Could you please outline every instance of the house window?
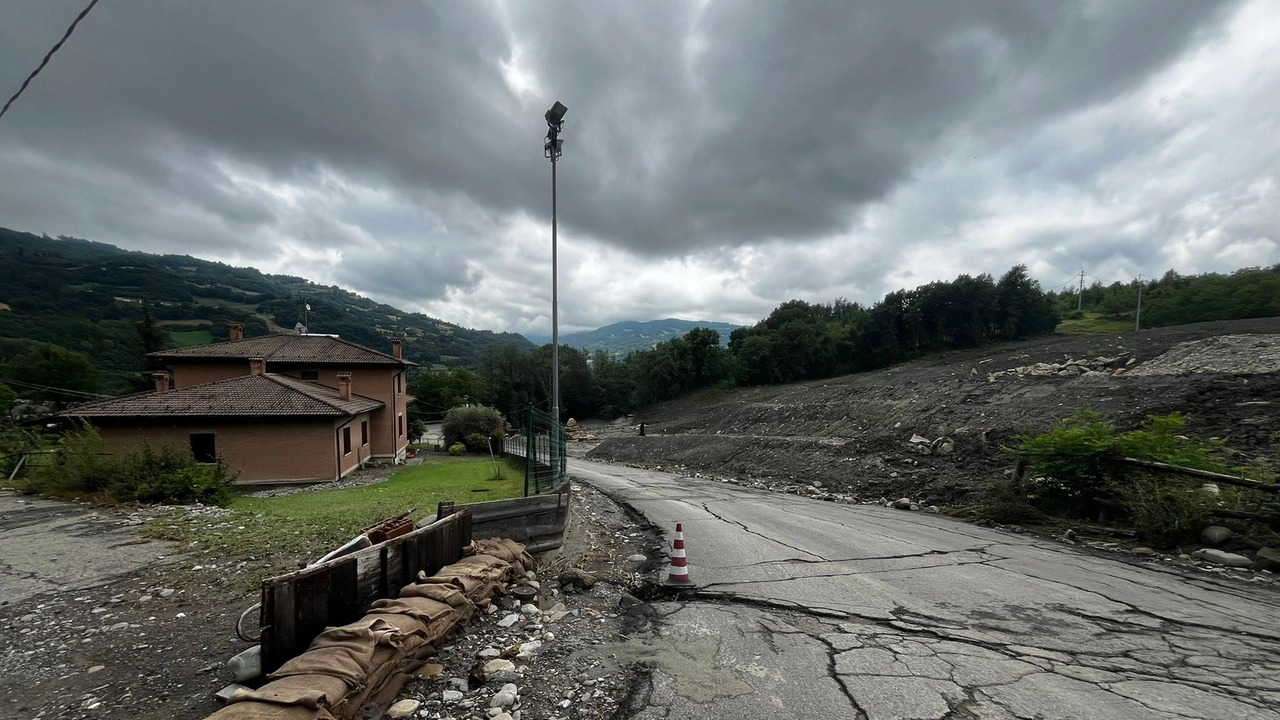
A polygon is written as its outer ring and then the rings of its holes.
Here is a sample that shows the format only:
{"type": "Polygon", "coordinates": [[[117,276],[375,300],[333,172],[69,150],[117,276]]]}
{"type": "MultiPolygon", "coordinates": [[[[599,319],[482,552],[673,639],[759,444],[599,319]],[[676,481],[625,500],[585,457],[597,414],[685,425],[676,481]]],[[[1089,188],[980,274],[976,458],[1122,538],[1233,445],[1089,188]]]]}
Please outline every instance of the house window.
{"type": "Polygon", "coordinates": [[[319,382],[319,374],[317,370],[300,370],[300,376],[303,381],[314,382],[319,382]]]}
{"type": "Polygon", "coordinates": [[[398,374],[395,377],[395,394],[400,395],[402,391],[401,382],[402,376],[398,374]]]}
{"type": "Polygon", "coordinates": [[[352,451],[352,447],[351,428],[348,426],[342,429],[342,433],[343,455],[349,455],[352,451]]]}
{"type": "Polygon", "coordinates": [[[402,413],[398,417],[398,436],[403,438],[404,434],[404,417],[402,413]]]}
{"type": "Polygon", "coordinates": [[[368,445],[369,441],[368,426],[368,421],[361,421],[361,442],[362,446],[368,445]]]}
{"type": "Polygon", "coordinates": [[[190,433],[190,444],[192,453],[195,461],[201,463],[215,463],[217,460],[215,437],[215,433],[190,433]]]}

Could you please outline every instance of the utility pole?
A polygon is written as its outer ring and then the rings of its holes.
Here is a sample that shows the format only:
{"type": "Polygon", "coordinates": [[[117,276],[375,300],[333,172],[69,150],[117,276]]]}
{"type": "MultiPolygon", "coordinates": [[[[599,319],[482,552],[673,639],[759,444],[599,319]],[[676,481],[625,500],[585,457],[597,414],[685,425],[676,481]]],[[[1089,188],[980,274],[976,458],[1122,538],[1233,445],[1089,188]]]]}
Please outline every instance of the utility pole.
{"type": "Polygon", "coordinates": [[[1142,282],[1142,277],[1140,274],[1137,278],[1138,292],[1137,305],[1135,317],[1135,331],[1140,330],[1140,321],[1142,298],[1143,283],[1142,282]]]}
{"type": "Polygon", "coordinates": [[[1083,290],[1084,280],[1086,273],[1083,269],[1080,274],[1079,290],[1078,295],[1078,311],[1082,311],[1083,290]]]}
{"type": "Polygon", "coordinates": [[[552,303],[552,417],[558,428],[560,417],[559,369],[558,360],[558,294],[557,279],[558,269],[557,246],[557,160],[561,156],[563,141],[559,137],[567,107],[557,100],[544,116],[549,129],[544,142],[544,156],[550,160],[552,165],[552,286],[553,294],[552,303]]]}

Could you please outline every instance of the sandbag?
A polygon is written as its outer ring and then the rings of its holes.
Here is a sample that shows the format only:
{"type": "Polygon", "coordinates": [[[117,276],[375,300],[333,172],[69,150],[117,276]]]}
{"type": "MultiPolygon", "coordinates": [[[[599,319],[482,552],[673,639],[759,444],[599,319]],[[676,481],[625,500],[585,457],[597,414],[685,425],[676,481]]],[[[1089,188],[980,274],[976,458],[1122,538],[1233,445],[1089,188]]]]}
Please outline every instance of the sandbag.
{"type": "Polygon", "coordinates": [[[351,686],[341,679],[328,675],[316,674],[292,676],[273,681],[256,690],[240,689],[228,701],[229,705],[244,702],[263,702],[284,705],[299,705],[314,709],[333,706],[341,702],[350,692],[351,686]]]}
{"type": "Polygon", "coordinates": [[[399,629],[382,619],[370,620],[366,618],[346,626],[326,628],[311,644],[306,652],[290,660],[268,676],[270,680],[296,675],[309,675],[322,674],[342,679],[352,686],[362,686],[372,670],[374,655],[379,645],[397,646],[405,641],[405,635],[399,629]]]}
{"type": "Polygon", "coordinates": [[[525,546],[510,539],[494,537],[489,539],[474,541],[472,545],[476,554],[493,556],[509,563],[521,574],[534,569],[535,563],[533,559],[526,551],[525,546]]]}
{"type": "Polygon", "coordinates": [[[335,716],[325,708],[313,708],[303,705],[286,705],[251,701],[230,704],[209,716],[207,720],[336,720],[335,716]]]}

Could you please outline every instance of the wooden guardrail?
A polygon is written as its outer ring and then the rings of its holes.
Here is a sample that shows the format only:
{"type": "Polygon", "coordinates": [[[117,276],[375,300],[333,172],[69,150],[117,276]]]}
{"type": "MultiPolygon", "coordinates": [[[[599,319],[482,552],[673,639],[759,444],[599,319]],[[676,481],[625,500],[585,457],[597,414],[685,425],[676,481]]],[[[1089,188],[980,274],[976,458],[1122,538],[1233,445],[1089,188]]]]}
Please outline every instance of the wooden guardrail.
{"type": "Polygon", "coordinates": [[[414,581],[420,571],[432,575],[445,566],[458,561],[472,541],[472,513],[465,507],[424,527],[377,545],[287,574],[264,580],[262,584],[260,618],[263,673],[272,672],[286,661],[303,652],[326,627],[346,625],[363,617],[374,600],[396,597],[402,587],[414,581]]]}
{"type": "Polygon", "coordinates": [[[456,505],[452,503],[441,503],[436,517],[442,518],[463,510],[470,512],[472,535],[477,538],[504,537],[524,544],[530,552],[536,553],[560,547],[568,523],[571,482],[567,479],[547,493],[527,497],[456,505]]]}

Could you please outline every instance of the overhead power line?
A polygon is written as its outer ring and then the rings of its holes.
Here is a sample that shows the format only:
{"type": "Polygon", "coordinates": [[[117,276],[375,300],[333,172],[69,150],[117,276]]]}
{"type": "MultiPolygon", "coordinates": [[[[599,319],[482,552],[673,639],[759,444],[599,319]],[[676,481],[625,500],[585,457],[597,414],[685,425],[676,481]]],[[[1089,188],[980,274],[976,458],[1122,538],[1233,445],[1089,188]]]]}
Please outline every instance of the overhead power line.
{"type": "Polygon", "coordinates": [[[91,0],[88,5],[79,14],[70,25],[61,39],[47,53],[37,68],[28,75],[16,93],[8,100],[0,111],[0,118],[2,118],[16,99],[25,91],[31,82],[44,68],[49,62],[52,57],[62,46],[71,35],[78,24],[98,2],[98,0],[91,0]]]}
{"type": "Polygon", "coordinates": [[[68,395],[84,397],[92,399],[104,399],[114,397],[109,395],[93,393],[31,383],[4,378],[0,378],[0,382],[11,385],[15,385],[29,389],[55,392],[68,395]]]}

